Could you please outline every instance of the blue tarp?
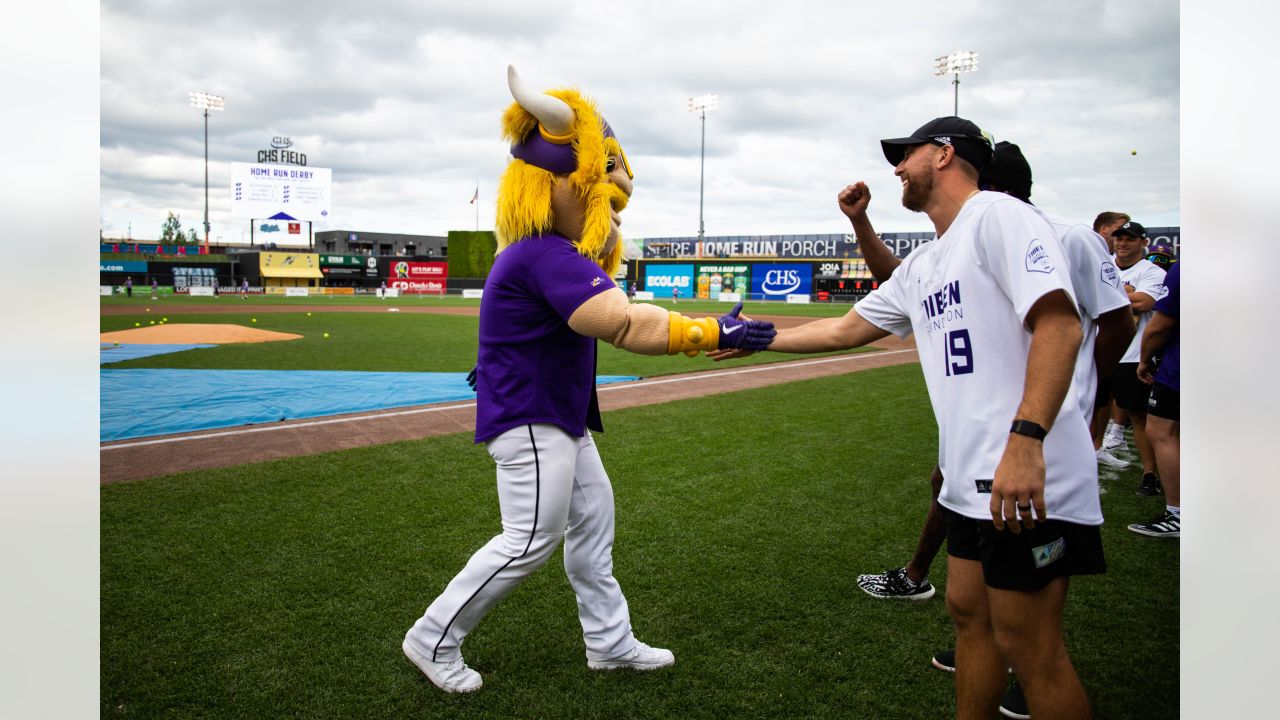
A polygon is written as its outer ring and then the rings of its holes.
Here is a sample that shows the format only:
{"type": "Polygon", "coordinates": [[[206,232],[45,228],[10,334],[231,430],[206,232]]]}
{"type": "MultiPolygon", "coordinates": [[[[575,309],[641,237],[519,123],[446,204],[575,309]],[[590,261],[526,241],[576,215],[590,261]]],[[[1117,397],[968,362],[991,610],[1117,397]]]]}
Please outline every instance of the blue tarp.
{"type": "Polygon", "coordinates": [[[118,345],[100,344],[100,364],[110,363],[139,358],[188,350],[215,347],[215,345],[207,344],[122,344],[118,345]]]}
{"type": "MultiPolygon", "coordinates": [[[[100,391],[100,440],[104,442],[157,435],[435,403],[473,399],[475,395],[466,382],[464,373],[141,369],[102,369],[100,391]]],[[[631,376],[599,376],[596,381],[600,384],[638,379],[631,376]]]]}

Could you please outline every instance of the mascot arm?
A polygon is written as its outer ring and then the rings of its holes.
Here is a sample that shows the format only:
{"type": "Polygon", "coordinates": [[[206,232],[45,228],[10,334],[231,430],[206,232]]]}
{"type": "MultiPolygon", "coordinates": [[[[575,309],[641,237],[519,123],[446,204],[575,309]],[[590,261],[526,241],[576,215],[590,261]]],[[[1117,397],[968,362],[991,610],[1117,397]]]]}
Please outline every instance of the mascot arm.
{"type": "Polygon", "coordinates": [[[643,303],[630,303],[622,289],[610,289],[596,295],[577,308],[568,320],[569,327],[579,334],[600,339],[622,349],[639,354],[653,355],[682,353],[696,354],[699,350],[716,350],[720,331],[714,318],[687,318],[676,312],[670,312],[655,305],[643,303]]]}

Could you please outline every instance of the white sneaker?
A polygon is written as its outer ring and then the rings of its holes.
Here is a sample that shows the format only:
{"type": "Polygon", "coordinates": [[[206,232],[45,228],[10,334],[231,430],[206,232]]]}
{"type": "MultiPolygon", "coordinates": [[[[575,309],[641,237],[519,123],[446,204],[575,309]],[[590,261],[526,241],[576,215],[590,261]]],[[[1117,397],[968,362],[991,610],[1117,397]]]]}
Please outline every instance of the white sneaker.
{"type": "Polygon", "coordinates": [[[426,676],[437,687],[448,693],[468,693],[479,689],[482,685],[482,679],[479,673],[466,666],[461,657],[449,662],[435,662],[415,650],[406,638],[402,644],[403,652],[426,676]]]}
{"type": "Polygon", "coordinates": [[[626,668],[644,671],[653,670],[673,665],[675,661],[674,655],[669,650],[658,648],[653,648],[639,641],[634,649],[618,657],[607,660],[588,660],[588,667],[593,670],[608,670],[626,668]]]}
{"type": "Polygon", "coordinates": [[[1111,451],[1104,447],[1097,451],[1096,456],[1099,463],[1115,468],[1120,469],[1127,468],[1130,463],[1115,456],[1111,451]]]}
{"type": "Polygon", "coordinates": [[[1127,441],[1122,427],[1113,423],[1108,425],[1102,444],[1103,449],[1110,450],[1115,450],[1127,447],[1127,441]]]}

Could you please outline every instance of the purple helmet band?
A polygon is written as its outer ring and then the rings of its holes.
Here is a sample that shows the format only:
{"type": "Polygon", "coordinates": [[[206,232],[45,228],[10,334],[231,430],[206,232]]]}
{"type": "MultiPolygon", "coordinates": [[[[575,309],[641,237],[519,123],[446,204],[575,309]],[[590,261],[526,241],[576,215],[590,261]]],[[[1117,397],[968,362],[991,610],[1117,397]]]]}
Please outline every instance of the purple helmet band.
{"type": "MultiPolygon", "coordinates": [[[[568,174],[577,170],[577,163],[572,144],[557,144],[549,142],[543,138],[540,132],[535,129],[529,133],[523,141],[511,146],[512,156],[534,166],[556,174],[568,174]]],[[[602,119],[604,137],[616,137],[606,121],[602,119]]]]}

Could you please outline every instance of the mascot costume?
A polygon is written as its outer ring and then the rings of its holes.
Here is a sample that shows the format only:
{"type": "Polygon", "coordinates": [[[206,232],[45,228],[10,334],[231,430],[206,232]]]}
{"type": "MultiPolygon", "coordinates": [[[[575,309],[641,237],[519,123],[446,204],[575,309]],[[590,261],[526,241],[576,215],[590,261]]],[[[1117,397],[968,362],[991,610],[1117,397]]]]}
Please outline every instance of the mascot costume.
{"type": "Polygon", "coordinates": [[[477,394],[476,443],[483,443],[496,462],[502,532],[477,551],[404,637],[403,651],[435,685],[447,692],[469,692],[481,688],[481,675],[464,664],[460,648],[466,635],[505,595],[548,560],[563,537],[565,570],[577,600],[589,669],[652,670],[674,664],[673,653],[641,643],[633,635],[627,602],[613,573],[614,506],[612,489],[590,431],[603,431],[595,387],[596,339],[632,352],[653,355],[767,347],[775,333],[772,324],[739,317],[741,303],[721,318],[690,318],[651,304],[631,303],[612,278],[622,259],[619,214],[630,200],[633,174],[617,138],[591,102],[575,89],[530,92],[510,66],[507,81],[515,101],[503,115],[503,135],[511,144],[511,160],[500,182],[496,214],[497,256],[485,284],[480,311],[478,361],[472,376],[477,394]]]}

